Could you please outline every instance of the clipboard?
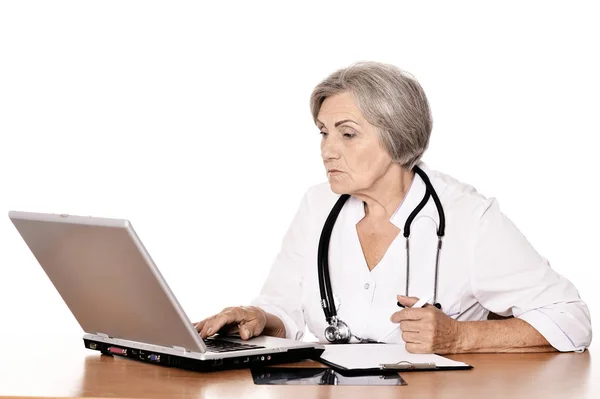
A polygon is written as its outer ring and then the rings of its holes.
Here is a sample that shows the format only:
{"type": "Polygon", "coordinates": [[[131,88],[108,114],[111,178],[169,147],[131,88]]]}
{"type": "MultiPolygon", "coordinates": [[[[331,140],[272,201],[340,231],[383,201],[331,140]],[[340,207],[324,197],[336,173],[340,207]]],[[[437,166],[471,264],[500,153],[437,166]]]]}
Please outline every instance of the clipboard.
{"type": "Polygon", "coordinates": [[[474,368],[470,365],[450,366],[438,366],[434,363],[412,363],[408,361],[401,361],[397,363],[385,364],[386,363],[380,364],[381,370],[409,371],[433,371],[456,370],[466,370],[474,368]]]}
{"type": "Polygon", "coordinates": [[[461,370],[468,370],[474,367],[470,365],[449,367],[439,367],[434,363],[413,363],[405,361],[387,364],[382,362],[378,368],[367,368],[349,369],[334,363],[318,358],[317,361],[331,368],[342,375],[347,376],[378,375],[383,375],[388,374],[391,372],[405,372],[428,371],[438,371],[461,370]]]}
{"type": "MultiPolygon", "coordinates": [[[[468,370],[474,367],[463,362],[458,362],[436,355],[416,355],[407,353],[404,348],[404,345],[386,344],[379,344],[367,350],[373,357],[377,357],[379,352],[386,352],[386,356],[381,357],[384,361],[380,363],[377,361],[367,361],[362,363],[371,365],[368,367],[348,367],[343,364],[339,364],[331,360],[322,357],[327,355],[327,348],[320,358],[315,360],[333,369],[342,375],[350,376],[371,375],[380,375],[398,372],[433,371],[464,370],[468,370]],[[421,361],[404,360],[408,358],[415,358],[424,359],[421,361]],[[390,356],[389,353],[398,353],[394,356],[390,356]],[[392,357],[396,357],[393,359],[398,361],[390,361],[392,357]]],[[[347,351],[344,355],[347,358],[364,355],[363,347],[369,344],[347,346],[339,349],[339,345],[333,349],[347,351]]],[[[353,362],[346,362],[350,364],[353,362]]]]}

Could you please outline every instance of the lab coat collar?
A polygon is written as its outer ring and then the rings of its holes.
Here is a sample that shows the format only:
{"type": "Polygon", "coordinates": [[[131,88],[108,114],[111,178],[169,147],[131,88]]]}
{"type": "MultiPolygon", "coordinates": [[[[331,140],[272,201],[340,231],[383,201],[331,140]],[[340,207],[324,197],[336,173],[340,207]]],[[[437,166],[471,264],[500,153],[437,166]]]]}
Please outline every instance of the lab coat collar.
{"type": "MultiPolygon", "coordinates": [[[[410,214],[417,206],[424,196],[426,191],[426,187],[424,182],[419,175],[415,173],[413,179],[403,200],[390,218],[390,222],[392,223],[402,231],[404,230],[404,226],[410,214]]],[[[443,191],[446,186],[442,181],[436,178],[424,162],[420,161],[418,165],[428,176],[440,199],[443,191]]],[[[351,199],[353,211],[352,213],[354,225],[365,217],[365,212],[363,202],[352,195],[351,199]]],[[[439,218],[432,198],[430,198],[427,204],[422,210],[419,215],[427,215],[431,217],[439,224],[439,218]]]]}

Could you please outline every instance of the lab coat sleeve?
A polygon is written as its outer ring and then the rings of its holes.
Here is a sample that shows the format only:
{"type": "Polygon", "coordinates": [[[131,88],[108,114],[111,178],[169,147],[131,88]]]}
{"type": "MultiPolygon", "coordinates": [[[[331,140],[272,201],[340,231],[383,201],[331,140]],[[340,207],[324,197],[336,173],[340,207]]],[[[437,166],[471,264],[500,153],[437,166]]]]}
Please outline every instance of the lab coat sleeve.
{"type": "Polygon", "coordinates": [[[252,305],[257,306],[281,319],[286,328],[286,338],[290,339],[301,340],[303,336],[306,323],[301,305],[303,270],[306,259],[307,239],[309,218],[308,201],[308,191],[304,196],[292,222],[283,238],[281,246],[259,296],[252,301],[252,305]]]}
{"type": "Polygon", "coordinates": [[[548,260],[539,255],[517,228],[500,210],[497,201],[493,198],[486,201],[484,208],[476,229],[475,246],[471,277],[471,288],[475,297],[486,309],[503,316],[513,316],[528,322],[555,348],[560,351],[582,351],[590,345],[592,335],[589,309],[582,300],[573,284],[550,267],[548,260]]]}

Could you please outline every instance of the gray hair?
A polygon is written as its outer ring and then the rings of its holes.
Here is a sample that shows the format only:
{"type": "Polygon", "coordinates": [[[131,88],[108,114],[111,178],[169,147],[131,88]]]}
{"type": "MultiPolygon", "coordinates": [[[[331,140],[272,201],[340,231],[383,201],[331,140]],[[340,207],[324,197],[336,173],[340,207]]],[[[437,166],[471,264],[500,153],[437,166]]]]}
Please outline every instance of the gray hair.
{"type": "Polygon", "coordinates": [[[310,105],[313,119],[315,123],[322,103],[328,97],[345,92],[352,92],[357,102],[357,106],[368,122],[376,127],[380,141],[390,154],[393,160],[409,170],[418,163],[428,146],[432,127],[432,118],[427,98],[421,86],[413,76],[392,65],[375,62],[362,61],[342,69],[337,70],[316,86],[311,94],[310,105]]]}

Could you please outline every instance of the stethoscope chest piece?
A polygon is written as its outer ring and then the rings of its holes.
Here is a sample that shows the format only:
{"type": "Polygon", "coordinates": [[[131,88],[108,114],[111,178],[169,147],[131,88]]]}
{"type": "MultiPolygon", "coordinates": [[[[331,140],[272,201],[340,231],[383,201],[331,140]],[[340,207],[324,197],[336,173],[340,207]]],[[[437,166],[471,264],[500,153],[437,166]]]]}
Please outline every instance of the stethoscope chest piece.
{"type": "Polygon", "coordinates": [[[328,342],[335,343],[349,343],[351,336],[350,329],[346,323],[334,316],[330,320],[329,325],[325,330],[324,335],[328,342]]]}

